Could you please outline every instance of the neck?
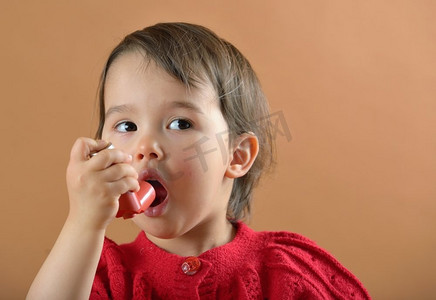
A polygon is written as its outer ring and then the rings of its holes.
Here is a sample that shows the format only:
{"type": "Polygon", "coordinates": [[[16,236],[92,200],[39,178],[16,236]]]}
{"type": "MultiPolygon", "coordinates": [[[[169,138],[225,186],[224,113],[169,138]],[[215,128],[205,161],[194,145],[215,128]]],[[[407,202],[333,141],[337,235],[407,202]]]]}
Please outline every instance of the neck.
{"type": "Polygon", "coordinates": [[[232,224],[227,220],[225,218],[223,222],[215,222],[211,224],[208,223],[200,224],[195,227],[183,235],[173,239],[161,239],[148,234],[147,235],[148,239],[161,248],[171,253],[181,256],[198,256],[204,252],[216,247],[221,246],[233,240],[236,230],[232,224]]]}

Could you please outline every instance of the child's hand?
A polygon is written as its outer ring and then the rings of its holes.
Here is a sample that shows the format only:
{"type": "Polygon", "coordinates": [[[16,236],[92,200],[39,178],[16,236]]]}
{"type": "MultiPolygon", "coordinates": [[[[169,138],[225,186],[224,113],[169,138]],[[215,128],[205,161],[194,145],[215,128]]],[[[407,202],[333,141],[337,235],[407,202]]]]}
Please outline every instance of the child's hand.
{"type": "Polygon", "coordinates": [[[115,216],[119,206],[118,201],[120,195],[129,191],[139,191],[139,186],[137,179],[138,175],[134,168],[130,165],[132,157],[118,149],[104,150],[94,157],[90,158],[90,153],[102,150],[107,146],[107,142],[103,141],[97,141],[87,138],[79,138],[72,147],[70,161],[67,170],[67,183],[70,205],[69,220],[82,226],[86,226],[90,229],[105,229],[110,222],[115,216]]]}

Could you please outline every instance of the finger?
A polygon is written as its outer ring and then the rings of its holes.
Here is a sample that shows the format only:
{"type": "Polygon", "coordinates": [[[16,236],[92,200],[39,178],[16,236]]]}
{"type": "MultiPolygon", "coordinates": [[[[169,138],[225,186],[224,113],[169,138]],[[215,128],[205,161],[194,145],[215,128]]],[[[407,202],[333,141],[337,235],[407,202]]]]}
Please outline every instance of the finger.
{"type": "Polygon", "coordinates": [[[101,151],[90,159],[90,165],[97,169],[105,169],[115,164],[126,163],[131,163],[132,159],[132,156],[118,149],[108,149],[101,151]]]}
{"type": "Polygon", "coordinates": [[[108,142],[103,140],[96,140],[89,138],[83,137],[79,137],[75,142],[71,150],[70,156],[70,160],[73,161],[83,161],[88,160],[89,155],[93,152],[98,151],[105,148],[108,144],[108,142]]]}
{"type": "Polygon", "coordinates": [[[99,176],[101,176],[101,180],[105,182],[113,182],[121,179],[125,177],[131,177],[137,180],[138,176],[138,174],[134,168],[129,164],[123,163],[119,163],[111,166],[101,171],[99,176]]]}
{"type": "Polygon", "coordinates": [[[139,191],[139,185],[138,181],[134,178],[130,177],[126,177],[121,179],[114,182],[108,183],[108,187],[110,191],[111,194],[119,196],[120,195],[126,193],[130,191],[135,192],[139,191]]]}

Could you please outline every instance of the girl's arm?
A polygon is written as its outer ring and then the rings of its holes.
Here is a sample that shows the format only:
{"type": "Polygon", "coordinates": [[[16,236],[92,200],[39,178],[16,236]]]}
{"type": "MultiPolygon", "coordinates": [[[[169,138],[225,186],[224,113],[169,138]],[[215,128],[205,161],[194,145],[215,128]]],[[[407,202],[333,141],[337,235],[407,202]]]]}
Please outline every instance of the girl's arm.
{"type": "Polygon", "coordinates": [[[113,220],[118,209],[118,199],[120,195],[128,191],[137,191],[139,187],[136,170],[130,165],[131,157],[119,150],[104,150],[95,157],[89,160],[90,153],[103,149],[108,143],[85,138],[79,138],[73,146],[67,172],[67,182],[70,206],[69,215],[53,248],[37,275],[28,292],[27,299],[89,299],[93,281],[104,241],[104,237],[107,225],[113,220]]]}
{"type": "Polygon", "coordinates": [[[54,246],[33,282],[27,296],[27,299],[88,299],[91,291],[92,285],[104,240],[105,230],[90,230],[84,226],[78,226],[71,221],[67,220],[54,246]]]}

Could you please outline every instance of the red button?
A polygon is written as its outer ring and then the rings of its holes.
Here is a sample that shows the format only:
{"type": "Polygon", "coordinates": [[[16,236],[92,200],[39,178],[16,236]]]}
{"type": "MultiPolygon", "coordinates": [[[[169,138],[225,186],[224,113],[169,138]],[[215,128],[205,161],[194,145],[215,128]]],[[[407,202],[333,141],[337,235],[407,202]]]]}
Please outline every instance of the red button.
{"type": "Polygon", "coordinates": [[[197,257],[191,256],[189,257],[187,257],[181,266],[183,272],[188,275],[192,275],[196,274],[201,267],[201,263],[199,259],[197,257]]]}

